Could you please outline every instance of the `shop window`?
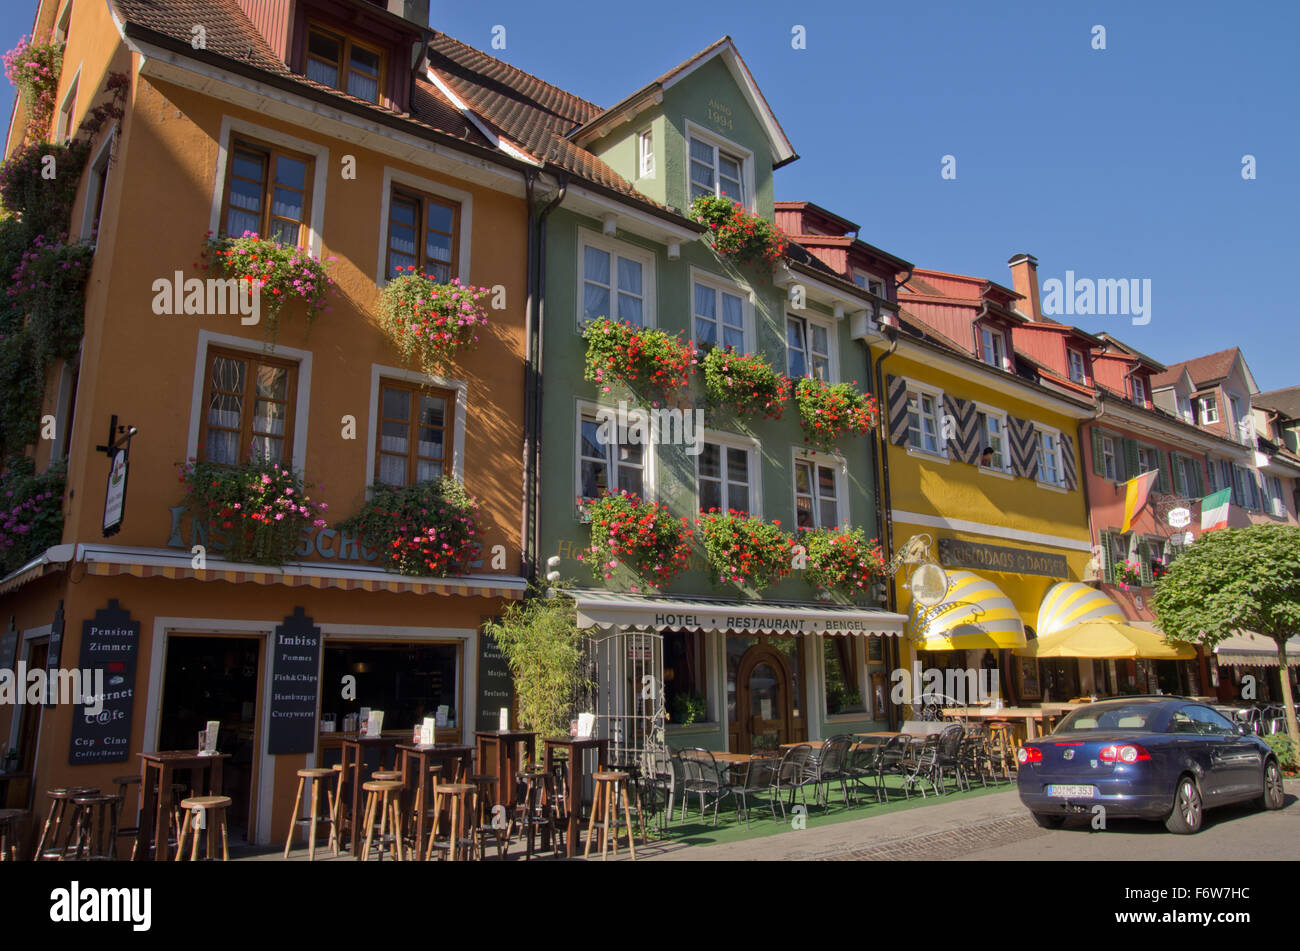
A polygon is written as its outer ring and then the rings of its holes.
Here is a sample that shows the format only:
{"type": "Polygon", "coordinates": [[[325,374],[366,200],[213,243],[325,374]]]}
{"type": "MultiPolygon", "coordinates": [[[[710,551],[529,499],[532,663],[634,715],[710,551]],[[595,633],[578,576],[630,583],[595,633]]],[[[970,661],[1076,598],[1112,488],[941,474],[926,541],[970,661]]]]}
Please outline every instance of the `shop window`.
{"type": "Polygon", "coordinates": [[[400,486],[433,480],[449,473],[456,397],[454,391],[433,389],[386,380],[381,382],[379,402],[379,427],[376,436],[376,456],[375,479],[377,483],[400,486]]]}
{"type": "Polygon", "coordinates": [[[1068,702],[1080,695],[1078,661],[1073,657],[1063,659],[1040,659],[1040,665],[1043,688],[1043,701],[1068,702]]]}
{"type": "Polygon", "coordinates": [[[437,282],[447,283],[458,274],[459,231],[461,214],[459,203],[395,188],[391,194],[387,229],[386,276],[391,279],[410,267],[429,275],[437,282]]]}
{"type": "Polygon", "coordinates": [[[238,237],[247,232],[253,232],[264,238],[290,246],[301,246],[309,229],[307,225],[311,199],[310,188],[313,165],[311,158],[250,140],[235,139],[230,147],[224,201],[220,220],[222,236],[238,237]]]}
{"type": "Polygon", "coordinates": [[[335,88],[372,103],[379,103],[384,56],[380,51],[343,34],[313,25],[308,28],[307,45],[306,76],[314,81],[335,88]]]}
{"type": "Polygon", "coordinates": [[[203,461],[235,466],[253,457],[288,465],[291,461],[298,367],[295,363],[265,356],[211,348],[208,352],[201,428],[199,443],[203,461]]]}
{"type": "Polygon", "coordinates": [[[865,712],[858,670],[857,637],[823,636],[822,640],[825,677],[825,699],[827,715],[865,712]]]}
{"type": "Polygon", "coordinates": [[[340,684],[347,675],[357,678],[355,700],[344,700],[338,690],[322,691],[322,719],[339,731],[352,724],[344,719],[366,707],[384,712],[383,729],[407,734],[426,717],[436,717],[440,707],[446,707],[448,729],[457,728],[461,714],[460,680],[461,646],[454,644],[379,644],[328,640],[323,649],[322,683],[340,684]]]}
{"type": "Polygon", "coordinates": [[[666,631],[663,636],[664,670],[664,692],[665,706],[672,724],[679,725],[710,721],[705,661],[705,640],[702,632],[688,631],[666,631]]]}

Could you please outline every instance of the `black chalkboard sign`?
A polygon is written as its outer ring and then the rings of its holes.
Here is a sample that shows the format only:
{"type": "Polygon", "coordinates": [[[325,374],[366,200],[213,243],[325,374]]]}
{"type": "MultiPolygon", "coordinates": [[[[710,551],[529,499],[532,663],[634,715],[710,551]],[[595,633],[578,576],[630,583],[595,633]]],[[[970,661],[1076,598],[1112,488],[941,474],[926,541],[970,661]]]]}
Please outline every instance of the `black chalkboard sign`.
{"type": "MultiPolygon", "coordinates": [[[[61,649],[65,626],[65,619],[63,609],[63,602],[60,598],[56,611],[55,617],[52,623],[47,650],[47,681],[52,684],[57,683],[55,676],[60,665],[61,649]]],[[[56,692],[52,690],[47,695],[47,706],[54,706],[57,698],[56,692]]]]}
{"type": "Polygon", "coordinates": [[[476,707],[476,731],[496,731],[499,726],[499,711],[501,707],[512,708],[514,694],[512,677],[507,661],[496,642],[484,629],[479,633],[478,684],[476,707]]]}
{"type": "Polygon", "coordinates": [[[79,667],[83,672],[102,671],[103,692],[97,712],[91,713],[84,704],[78,703],[75,709],[71,734],[69,762],[75,764],[123,762],[128,759],[132,720],[140,624],[114,599],[110,599],[106,608],[96,611],[93,619],[83,622],[79,667]]]}
{"type": "Polygon", "coordinates": [[[295,607],[294,613],[274,630],[272,646],[272,675],[268,751],[271,755],[290,754],[307,754],[314,751],[317,738],[317,717],[322,633],[302,607],[295,607]]]}
{"type": "Polygon", "coordinates": [[[0,669],[14,670],[16,665],[16,655],[18,643],[18,632],[15,626],[15,618],[11,617],[8,629],[0,633],[0,669]]]}

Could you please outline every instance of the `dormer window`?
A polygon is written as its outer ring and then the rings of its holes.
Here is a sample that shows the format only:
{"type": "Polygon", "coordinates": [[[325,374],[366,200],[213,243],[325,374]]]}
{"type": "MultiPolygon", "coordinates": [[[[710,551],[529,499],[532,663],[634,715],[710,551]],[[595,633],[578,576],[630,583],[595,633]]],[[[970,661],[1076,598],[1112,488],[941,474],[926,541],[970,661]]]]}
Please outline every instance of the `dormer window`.
{"type": "Polygon", "coordinates": [[[1219,422],[1219,416],[1216,397],[1213,395],[1207,395],[1199,398],[1198,401],[1200,405],[1200,420],[1202,425],[1207,425],[1214,424],[1219,422]]]}
{"type": "Polygon", "coordinates": [[[1005,338],[1002,332],[988,327],[981,328],[982,352],[981,358],[985,363],[998,369],[1004,369],[1006,358],[1005,338]]]}
{"type": "Polygon", "coordinates": [[[858,286],[881,298],[885,297],[883,282],[867,273],[859,271],[853,271],[853,282],[858,286]]]}
{"type": "Polygon", "coordinates": [[[1084,356],[1081,352],[1073,349],[1067,349],[1069,368],[1069,377],[1071,381],[1083,385],[1087,385],[1086,365],[1084,356]]]}
{"type": "Polygon", "coordinates": [[[359,42],[345,35],[312,24],[308,29],[307,39],[306,76],[315,81],[335,88],[372,103],[379,103],[383,60],[383,54],[377,49],[359,42]]]}
{"type": "Polygon", "coordinates": [[[1186,423],[1194,423],[1194,419],[1191,400],[1188,396],[1176,395],[1176,402],[1179,414],[1186,423]]]}
{"type": "Polygon", "coordinates": [[[1132,400],[1135,405],[1145,407],[1147,404],[1147,400],[1145,384],[1143,378],[1135,376],[1131,378],[1132,400]]]}

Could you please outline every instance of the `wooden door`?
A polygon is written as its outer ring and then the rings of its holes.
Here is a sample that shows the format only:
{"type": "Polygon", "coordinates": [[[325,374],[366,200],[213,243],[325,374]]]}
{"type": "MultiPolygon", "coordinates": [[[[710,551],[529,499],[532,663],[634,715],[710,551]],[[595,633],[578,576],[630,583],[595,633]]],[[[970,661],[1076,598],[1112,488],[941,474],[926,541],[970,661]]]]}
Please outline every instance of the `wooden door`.
{"type": "Polygon", "coordinates": [[[782,652],[767,644],[760,644],[751,648],[741,657],[737,672],[737,752],[748,753],[763,750],[774,750],[794,738],[794,726],[792,721],[793,699],[793,683],[788,663],[782,652]]]}

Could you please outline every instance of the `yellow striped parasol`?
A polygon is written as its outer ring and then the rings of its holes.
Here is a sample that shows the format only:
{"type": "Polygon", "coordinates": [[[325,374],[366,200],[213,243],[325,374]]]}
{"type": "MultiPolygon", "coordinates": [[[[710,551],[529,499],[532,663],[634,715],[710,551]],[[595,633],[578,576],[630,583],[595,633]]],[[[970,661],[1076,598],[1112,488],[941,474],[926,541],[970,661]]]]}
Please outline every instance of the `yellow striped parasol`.
{"type": "Polygon", "coordinates": [[[1135,658],[1177,660],[1187,660],[1196,657],[1195,648],[1187,644],[1174,645],[1167,642],[1163,634],[1115,621],[1091,621],[1073,626],[1033,641],[1015,650],[1016,655],[1044,658],[1135,658]]]}
{"type": "Polygon", "coordinates": [[[1040,606],[1037,621],[1037,635],[1040,639],[1081,623],[1095,621],[1113,621],[1124,622],[1126,619],[1119,605],[1102,591],[1080,582],[1059,582],[1048,590],[1040,606]]]}
{"type": "Polygon", "coordinates": [[[908,630],[918,650],[981,649],[999,649],[1023,646],[1026,642],[1024,627],[1019,613],[1009,598],[992,582],[970,571],[948,571],[949,587],[943,601],[931,608],[922,607],[913,601],[908,630]]]}

